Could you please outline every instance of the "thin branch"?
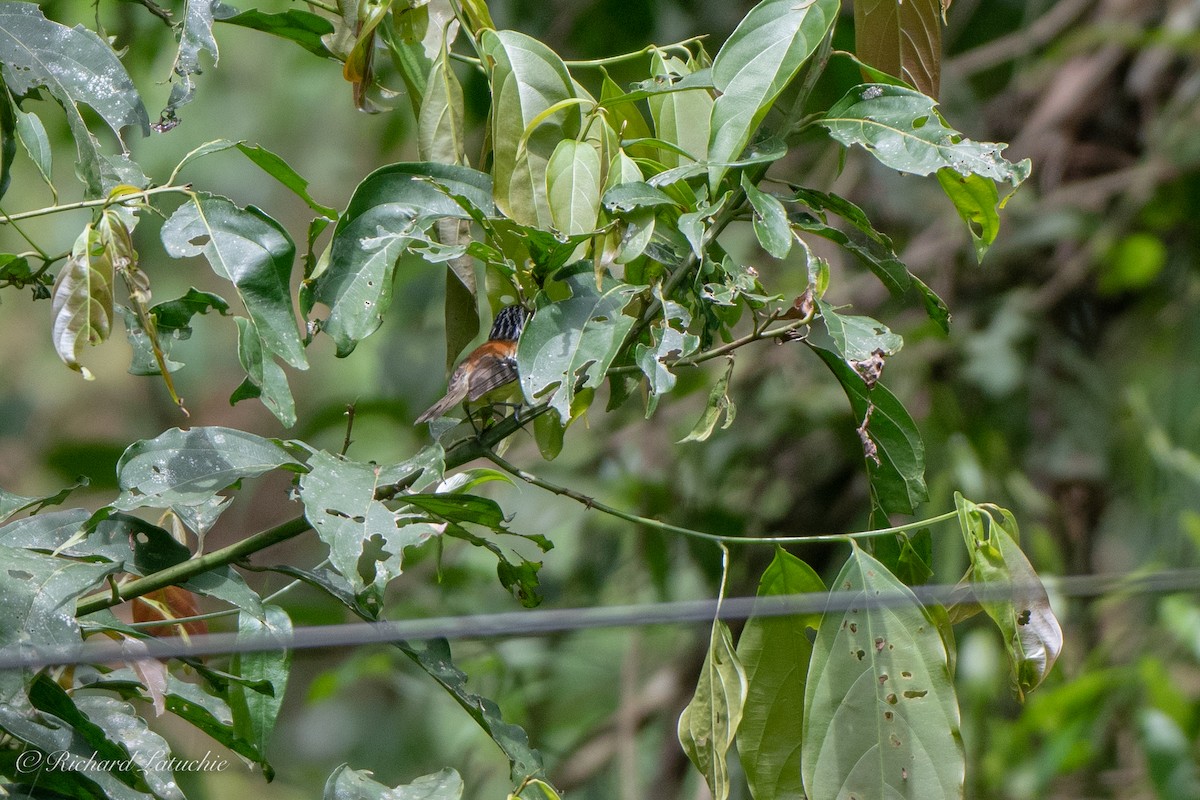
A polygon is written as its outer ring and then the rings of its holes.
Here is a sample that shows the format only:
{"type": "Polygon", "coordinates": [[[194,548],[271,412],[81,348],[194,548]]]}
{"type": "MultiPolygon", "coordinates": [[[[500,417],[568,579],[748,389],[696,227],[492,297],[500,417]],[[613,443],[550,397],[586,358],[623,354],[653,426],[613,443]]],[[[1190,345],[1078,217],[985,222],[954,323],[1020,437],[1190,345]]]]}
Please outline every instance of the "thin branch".
{"type": "Polygon", "coordinates": [[[134,200],[143,200],[152,195],[170,193],[190,194],[192,190],[190,185],[177,186],[173,185],[166,185],[124,194],[114,198],[110,197],[52,206],[4,216],[3,222],[9,222],[38,217],[65,211],[125,204],[134,200]]]}
{"type": "Polygon", "coordinates": [[[901,533],[957,518],[957,510],[930,518],[887,528],[839,534],[830,534],[806,536],[791,536],[745,537],[714,534],[674,525],[621,510],[603,503],[569,488],[546,481],[512,464],[489,449],[483,456],[506,472],[530,484],[555,494],[572,499],[586,507],[625,521],[663,531],[729,545],[763,545],[829,543],[842,543],[857,539],[866,539],[884,535],[901,533]]]}
{"type": "Polygon", "coordinates": [[[697,35],[681,41],[663,46],[649,45],[637,51],[602,58],[586,60],[569,60],[564,62],[568,68],[596,68],[632,60],[648,55],[655,51],[682,50],[689,52],[687,45],[704,40],[708,35],[697,35]]]}

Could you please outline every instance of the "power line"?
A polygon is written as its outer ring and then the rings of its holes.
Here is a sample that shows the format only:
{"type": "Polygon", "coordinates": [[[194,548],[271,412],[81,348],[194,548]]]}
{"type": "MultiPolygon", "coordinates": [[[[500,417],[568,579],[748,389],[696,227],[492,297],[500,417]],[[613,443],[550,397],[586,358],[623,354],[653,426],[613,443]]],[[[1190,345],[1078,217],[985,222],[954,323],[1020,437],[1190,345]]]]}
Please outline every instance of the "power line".
{"type": "Polygon", "coordinates": [[[296,628],[287,636],[216,633],[179,637],[116,641],[110,639],[82,641],[72,646],[42,647],[27,643],[12,644],[0,649],[0,670],[91,663],[100,663],[273,651],[345,647],[436,639],[464,640],[535,636],[588,629],[710,622],[716,615],[725,620],[813,614],[909,605],[914,598],[924,606],[1037,597],[1044,587],[1055,598],[1092,598],[1108,595],[1133,596],[1200,590],[1200,568],[1129,575],[1097,575],[1048,578],[1042,584],[936,585],[912,587],[911,593],[895,592],[870,596],[860,591],[840,591],[780,596],[728,598],[718,605],[716,599],[598,607],[536,610],[410,620],[352,623],[296,628]]]}

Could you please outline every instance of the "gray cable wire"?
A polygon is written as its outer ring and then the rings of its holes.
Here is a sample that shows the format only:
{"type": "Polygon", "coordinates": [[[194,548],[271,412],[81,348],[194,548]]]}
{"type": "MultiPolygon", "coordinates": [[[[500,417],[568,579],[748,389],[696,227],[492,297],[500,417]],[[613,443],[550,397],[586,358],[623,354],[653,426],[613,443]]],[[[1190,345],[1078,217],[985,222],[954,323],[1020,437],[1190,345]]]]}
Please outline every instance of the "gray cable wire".
{"type": "Polygon", "coordinates": [[[1027,597],[1044,586],[1053,598],[1091,598],[1109,595],[1131,596],[1200,590],[1200,568],[1129,575],[1101,575],[1049,578],[1042,584],[996,584],[984,586],[936,585],[913,587],[910,594],[898,592],[871,597],[855,590],[768,597],[734,597],[723,601],[705,600],[582,608],[536,610],[410,620],[354,623],[297,628],[287,637],[225,633],[195,635],[186,640],[180,637],[117,641],[92,639],[67,647],[43,647],[19,643],[0,648],[0,670],[89,663],[104,663],[302,649],[349,647],[443,638],[458,640],[532,636],[587,629],[709,622],[718,616],[726,620],[833,612],[911,604],[914,595],[923,606],[1027,597]]]}

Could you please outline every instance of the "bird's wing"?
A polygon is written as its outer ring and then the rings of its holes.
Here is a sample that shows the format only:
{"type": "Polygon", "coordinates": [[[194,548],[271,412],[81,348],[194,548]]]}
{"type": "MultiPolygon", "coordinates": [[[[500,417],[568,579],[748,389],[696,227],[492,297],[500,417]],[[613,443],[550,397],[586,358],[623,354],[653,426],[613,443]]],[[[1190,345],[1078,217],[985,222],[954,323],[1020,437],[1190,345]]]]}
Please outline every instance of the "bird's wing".
{"type": "Polygon", "coordinates": [[[474,371],[470,377],[470,384],[467,399],[473,402],[478,400],[490,392],[518,379],[517,363],[515,357],[489,353],[481,356],[474,371]]]}

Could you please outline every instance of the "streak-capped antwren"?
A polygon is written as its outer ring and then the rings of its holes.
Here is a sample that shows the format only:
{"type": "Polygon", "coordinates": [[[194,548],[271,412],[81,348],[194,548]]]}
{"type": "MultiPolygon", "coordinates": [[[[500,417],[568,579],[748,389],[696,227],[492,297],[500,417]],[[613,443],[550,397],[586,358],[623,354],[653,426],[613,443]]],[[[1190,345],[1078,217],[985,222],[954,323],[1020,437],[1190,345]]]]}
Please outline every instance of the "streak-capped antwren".
{"type": "Polygon", "coordinates": [[[461,403],[498,402],[509,398],[511,394],[518,376],[516,355],[517,343],[528,313],[521,305],[510,305],[501,309],[495,318],[487,341],[475,349],[459,363],[450,376],[447,393],[416,419],[416,424],[428,422],[444,415],[455,406],[461,403]]]}

